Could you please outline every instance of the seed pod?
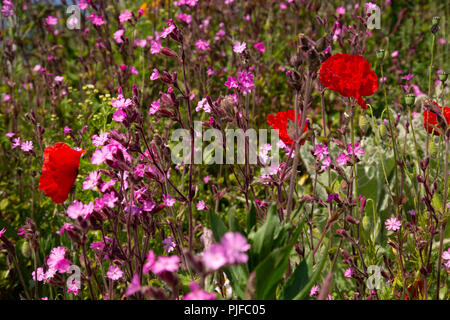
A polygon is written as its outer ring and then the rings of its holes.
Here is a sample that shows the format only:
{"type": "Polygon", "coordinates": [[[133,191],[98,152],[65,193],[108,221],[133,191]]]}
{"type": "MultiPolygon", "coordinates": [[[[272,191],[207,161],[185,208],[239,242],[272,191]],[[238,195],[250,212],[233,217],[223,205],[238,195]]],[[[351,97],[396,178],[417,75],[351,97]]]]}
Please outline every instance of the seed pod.
{"type": "Polygon", "coordinates": [[[377,49],[376,55],[379,60],[383,60],[385,56],[385,50],[383,49],[379,49],[378,51],[377,49]]]}
{"type": "Polygon", "coordinates": [[[415,100],[415,95],[413,94],[409,94],[405,96],[405,101],[406,105],[410,106],[414,104],[415,100]]]}
{"type": "Polygon", "coordinates": [[[369,231],[371,226],[371,223],[369,218],[366,214],[362,219],[362,224],[363,228],[365,231],[369,231]]]}
{"type": "Polygon", "coordinates": [[[446,81],[448,77],[448,73],[444,71],[440,73],[439,76],[439,80],[443,82],[445,82],[446,81]]]}
{"type": "Polygon", "coordinates": [[[369,124],[366,116],[364,115],[360,115],[359,118],[359,126],[361,130],[364,134],[367,132],[368,126],[369,124]]]}
{"type": "Polygon", "coordinates": [[[30,258],[31,254],[31,249],[28,241],[24,241],[21,246],[20,249],[21,252],[24,257],[29,258],[30,258]]]}
{"type": "Polygon", "coordinates": [[[437,151],[437,148],[435,143],[430,138],[429,145],[429,154],[431,155],[435,155],[437,151]]]}
{"type": "Polygon", "coordinates": [[[383,123],[379,126],[379,130],[380,138],[383,139],[386,137],[386,132],[387,134],[386,128],[383,123]]]}

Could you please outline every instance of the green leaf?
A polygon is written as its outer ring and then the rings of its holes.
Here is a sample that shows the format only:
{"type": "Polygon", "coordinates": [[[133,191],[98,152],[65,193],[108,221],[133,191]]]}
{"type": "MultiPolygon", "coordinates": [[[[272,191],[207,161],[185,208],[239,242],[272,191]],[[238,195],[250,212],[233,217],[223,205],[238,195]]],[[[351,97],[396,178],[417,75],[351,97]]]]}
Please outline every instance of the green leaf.
{"type": "MultiPolygon", "coordinates": [[[[255,269],[256,279],[256,284],[255,299],[275,299],[276,289],[281,282],[288,266],[290,253],[292,250],[303,228],[305,220],[305,216],[300,222],[296,230],[294,231],[288,244],[283,247],[274,249],[255,269]]],[[[287,237],[288,232],[286,232],[287,237]]]]}
{"type": "Polygon", "coordinates": [[[269,209],[267,215],[265,223],[253,234],[252,239],[253,241],[250,252],[249,266],[251,270],[271,252],[273,248],[274,236],[277,226],[279,229],[280,225],[279,220],[276,211],[276,205],[272,204],[269,209]]]}
{"type": "Polygon", "coordinates": [[[248,213],[246,223],[247,233],[249,233],[251,232],[252,228],[256,226],[256,209],[254,203],[252,203],[250,211],[248,213]]]}
{"type": "Polygon", "coordinates": [[[328,259],[328,250],[329,244],[328,242],[327,246],[319,263],[311,277],[310,277],[308,282],[299,292],[293,299],[294,300],[302,300],[309,295],[310,290],[312,286],[316,284],[318,280],[325,265],[325,263],[328,259]]]}
{"type": "Polygon", "coordinates": [[[216,242],[220,242],[220,241],[222,237],[227,231],[227,229],[225,225],[218,215],[217,216],[211,209],[209,212],[209,217],[210,223],[214,238],[216,242]]]}
{"type": "Polygon", "coordinates": [[[1,200],[0,203],[0,210],[2,211],[6,209],[6,208],[9,204],[9,199],[5,198],[1,200]]]}
{"type": "Polygon", "coordinates": [[[245,268],[243,264],[239,265],[237,265],[229,267],[223,268],[224,271],[230,281],[230,285],[232,286],[233,290],[236,294],[239,299],[243,299],[244,298],[245,288],[248,281],[248,273],[245,268]]]}
{"type": "Polygon", "coordinates": [[[238,232],[244,235],[246,235],[239,223],[239,222],[236,218],[236,211],[234,207],[228,211],[228,216],[229,226],[232,232],[238,232]]]}
{"type": "Polygon", "coordinates": [[[255,269],[256,277],[256,286],[255,299],[260,299],[264,300],[269,299],[275,299],[275,295],[277,286],[282,280],[285,272],[288,266],[290,253],[292,249],[292,244],[289,244],[281,248],[276,249],[269,254],[255,269]]]}
{"type": "Polygon", "coordinates": [[[305,258],[296,268],[293,274],[289,278],[286,282],[282,290],[281,299],[286,300],[290,300],[294,298],[308,283],[309,279],[309,274],[308,265],[305,258]]]}

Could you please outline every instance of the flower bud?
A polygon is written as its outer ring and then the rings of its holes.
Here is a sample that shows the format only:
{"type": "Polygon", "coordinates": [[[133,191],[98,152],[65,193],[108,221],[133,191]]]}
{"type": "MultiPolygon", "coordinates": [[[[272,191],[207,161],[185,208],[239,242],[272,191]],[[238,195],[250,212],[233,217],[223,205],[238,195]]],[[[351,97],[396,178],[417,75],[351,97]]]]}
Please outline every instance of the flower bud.
{"type": "Polygon", "coordinates": [[[170,58],[174,58],[177,59],[179,58],[176,52],[168,48],[162,48],[161,53],[162,54],[170,58]]]}
{"type": "Polygon", "coordinates": [[[380,49],[376,51],[376,55],[379,60],[383,60],[385,56],[385,51],[384,49],[380,49]]]}
{"type": "Polygon", "coordinates": [[[356,224],[359,224],[359,221],[358,221],[354,218],[350,216],[346,216],[345,220],[350,223],[358,225],[356,224]]]}
{"type": "Polygon", "coordinates": [[[412,106],[414,104],[415,100],[415,95],[413,94],[407,94],[405,97],[405,104],[408,106],[412,106]]]}
{"type": "Polygon", "coordinates": [[[31,254],[31,248],[28,241],[24,241],[21,246],[20,249],[21,252],[24,257],[29,258],[30,258],[31,254]]]}
{"type": "Polygon", "coordinates": [[[438,16],[436,16],[432,18],[432,26],[436,26],[439,25],[440,19],[440,17],[438,16]]]}
{"type": "Polygon", "coordinates": [[[431,140],[429,142],[429,154],[432,156],[436,154],[437,150],[436,144],[431,140]]]}
{"type": "Polygon", "coordinates": [[[365,231],[369,231],[371,226],[370,218],[366,215],[362,218],[362,226],[364,230],[365,231]]]}
{"type": "Polygon", "coordinates": [[[391,241],[387,241],[387,244],[394,248],[394,249],[398,250],[398,248],[399,250],[398,245],[391,241]]]}
{"type": "Polygon", "coordinates": [[[360,115],[359,120],[359,126],[362,132],[365,133],[367,132],[368,126],[368,121],[366,116],[364,115],[360,115]]]}
{"type": "Polygon", "coordinates": [[[347,238],[349,237],[347,233],[344,229],[339,229],[335,231],[337,232],[337,233],[342,236],[346,238],[347,238]]]}
{"type": "Polygon", "coordinates": [[[351,257],[349,253],[348,253],[344,250],[340,248],[340,250],[339,250],[342,255],[347,259],[351,259],[351,257]]]}
{"type": "Polygon", "coordinates": [[[445,82],[446,81],[448,77],[448,73],[444,71],[440,73],[439,76],[439,80],[443,82],[445,82]]]}
{"type": "Polygon", "coordinates": [[[379,126],[379,130],[380,138],[383,139],[387,136],[386,135],[387,131],[385,126],[386,125],[382,124],[379,126]]]}

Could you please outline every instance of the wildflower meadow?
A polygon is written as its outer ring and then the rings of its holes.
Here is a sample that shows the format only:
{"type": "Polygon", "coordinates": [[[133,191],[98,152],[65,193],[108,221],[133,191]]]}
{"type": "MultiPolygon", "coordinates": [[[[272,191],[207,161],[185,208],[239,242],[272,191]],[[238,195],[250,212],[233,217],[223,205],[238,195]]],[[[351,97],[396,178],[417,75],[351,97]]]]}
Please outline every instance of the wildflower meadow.
{"type": "MultiPolygon", "coordinates": [[[[450,133],[448,27],[449,2],[417,0],[329,0],[0,0],[0,300],[450,300],[450,218],[449,157],[450,133]]],[[[233,310],[264,315],[264,305],[233,310]]],[[[196,313],[194,305],[185,314],[196,313]]]]}

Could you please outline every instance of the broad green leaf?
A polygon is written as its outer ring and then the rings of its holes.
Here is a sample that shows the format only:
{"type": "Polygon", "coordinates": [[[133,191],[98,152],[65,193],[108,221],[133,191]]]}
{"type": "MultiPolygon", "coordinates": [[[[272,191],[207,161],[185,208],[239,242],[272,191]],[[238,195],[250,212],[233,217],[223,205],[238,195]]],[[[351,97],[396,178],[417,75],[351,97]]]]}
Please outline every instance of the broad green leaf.
{"type": "Polygon", "coordinates": [[[250,250],[250,258],[249,265],[251,270],[263,259],[272,251],[273,247],[274,236],[276,229],[280,227],[279,221],[276,210],[276,205],[272,204],[269,209],[267,215],[265,223],[253,234],[252,241],[252,246],[250,250]]]}
{"type": "Polygon", "coordinates": [[[309,280],[308,265],[305,258],[296,268],[293,274],[289,278],[286,282],[282,290],[281,297],[282,300],[290,300],[294,298],[299,292],[301,290],[307,285],[309,280]]]}
{"type": "Polygon", "coordinates": [[[230,283],[234,291],[239,299],[243,299],[244,298],[245,288],[248,281],[248,274],[243,264],[239,265],[237,265],[229,267],[223,269],[230,281],[230,283]]]}
{"type": "Polygon", "coordinates": [[[244,235],[246,235],[239,223],[239,222],[236,218],[236,212],[235,208],[231,208],[228,212],[228,216],[229,226],[232,232],[238,232],[244,235]]]}
{"type": "Polygon", "coordinates": [[[290,244],[280,248],[276,249],[269,254],[255,269],[256,277],[256,288],[255,299],[260,299],[264,300],[269,299],[275,299],[275,295],[278,284],[280,283],[288,266],[290,253],[293,246],[290,244]]]}
{"type": "Polygon", "coordinates": [[[225,225],[218,215],[217,216],[211,209],[209,212],[209,218],[211,227],[215,241],[220,242],[220,241],[222,237],[227,231],[227,229],[225,225]]]}
{"type": "Polygon", "coordinates": [[[328,259],[328,251],[329,243],[328,243],[326,248],[321,259],[313,273],[310,277],[308,282],[301,290],[293,299],[294,300],[302,300],[309,295],[310,290],[317,282],[325,265],[325,264],[328,259]]]}
{"type": "Polygon", "coordinates": [[[252,203],[250,211],[248,213],[246,223],[247,232],[248,234],[251,232],[252,228],[256,226],[256,210],[255,205],[256,204],[252,203]]]}

